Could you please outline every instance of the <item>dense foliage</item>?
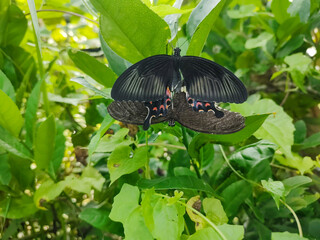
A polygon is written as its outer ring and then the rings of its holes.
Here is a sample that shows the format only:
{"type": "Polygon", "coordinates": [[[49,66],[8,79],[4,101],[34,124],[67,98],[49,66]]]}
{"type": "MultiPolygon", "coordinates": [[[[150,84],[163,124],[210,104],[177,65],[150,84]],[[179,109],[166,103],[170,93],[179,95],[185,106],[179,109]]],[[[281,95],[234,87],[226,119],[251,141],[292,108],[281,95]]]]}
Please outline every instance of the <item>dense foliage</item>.
{"type": "Polygon", "coordinates": [[[68,239],[189,239],[320,239],[319,171],[320,129],[320,0],[231,0],[175,0],[103,0],[45,0],[0,0],[0,238],[43,239],[47,238],[68,239]],[[110,90],[117,77],[131,64],[152,55],[161,54],[172,54],[172,46],[180,46],[183,55],[193,55],[211,59],[233,71],[245,83],[250,96],[244,104],[225,104],[221,106],[246,116],[246,127],[237,133],[226,135],[200,134],[180,126],[170,127],[165,123],[153,125],[146,133],[139,127],[118,122],[108,116],[107,107],[111,102],[110,90]]]}

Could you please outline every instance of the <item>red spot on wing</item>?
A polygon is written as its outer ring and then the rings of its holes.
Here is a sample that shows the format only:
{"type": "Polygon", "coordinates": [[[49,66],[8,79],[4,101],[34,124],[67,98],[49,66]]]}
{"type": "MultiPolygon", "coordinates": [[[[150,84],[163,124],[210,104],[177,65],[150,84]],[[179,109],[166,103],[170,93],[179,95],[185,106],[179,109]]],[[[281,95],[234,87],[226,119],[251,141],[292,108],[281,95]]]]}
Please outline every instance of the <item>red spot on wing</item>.
{"type": "Polygon", "coordinates": [[[154,106],[153,111],[157,111],[157,107],[155,107],[154,106]]]}
{"type": "Polygon", "coordinates": [[[161,104],[160,109],[163,109],[164,111],[165,108],[163,104],[162,106],[161,104]]]}
{"type": "Polygon", "coordinates": [[[211,105],[210,103],[205,103],[205,107],[207,107],[211,105]]]}

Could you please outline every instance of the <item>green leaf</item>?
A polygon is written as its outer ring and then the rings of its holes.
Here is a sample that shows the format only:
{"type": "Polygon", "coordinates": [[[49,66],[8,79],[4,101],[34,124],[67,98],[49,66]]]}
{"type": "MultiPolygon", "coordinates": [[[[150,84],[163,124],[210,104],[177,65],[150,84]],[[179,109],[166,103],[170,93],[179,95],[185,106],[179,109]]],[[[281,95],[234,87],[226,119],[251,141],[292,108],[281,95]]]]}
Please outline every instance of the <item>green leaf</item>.
{"type": "MultiPolygon", "coordinates": [[[[0,1],[0,32],[3,33],[6,31],[7,24],[9,15],[8,14],[8,9],[10,5],[11,1],[9,0],[2,0],[4,1],[0,1]]],[[[2,46],[6,39],[5,40],[6,35],[4,34],[0,34],[0,45],[2,46]]]]}
{"type": "Polygon", "coordinates": [[[18,107],[20,107],[22,102],[24,98],[24,96],[27,90],[27,87],[31,81],[32,81],[31,76],[34,72],[34,64],[32,63],[27,70],[27,71],[24,75],[21,83],[17,91],[16,92],[16,102],[18,107]]]}
{"type": "Polygon", "coordinates": [[[295,189],[303,185],[308,184],[312,182],[312,179],[308,177],[304,176],[295,176],[283,180],[282,183],[284,184],[285,190],[285,195],[287,195],[289,194],[291,190],[295,189]]]}
{"type": "Polygon", "coordinates": [[[17,219],[27,217],[34,214],[38,209],[36,207],[33,202],[33,198],[24,194],[19,197],[12,197],[2,198],[0,201],[0,216],[3,217],[5,216],[10,219],[17,219]],[[9,207],[9,211],[8,211],[7,215],[6,215],[6,211],[7,207],[9,207]]]}
{"type": "Polygon", "coordinates": [[[96,228],[103,230],[103,231],[114,232],[116,228],[119,228],[119,223],[115,223],[109,218],[110,210],[103,208],[86,208],[79,214],[79,218],[84,221],[88,223],[96,228]]]}
{"type": "Polygon", "coordinates": [[[109,217],[114,221],[120,222],[124,224],[131,213],[138,207],[139,207],[139,201],[140,193],[138,187],[129,185],[130,184],[124,184],[121,189],[119,193],[114,197],[114,201],[112,207],[111,213],[110,213],[109,217]]]}
{"type": "Polygon", "coordinates": [[[7,130],[0,126],[0,147],[13,154],[22,158],[30,159],[32,158],[31,155],[30,150],[23,145],[23,144],[19,142],[19,140],[10,133],[7,130]]]}
{"type": "Polygon", "coordinates": [[[55,140],[53,136],[55,136],[56,132],[55,124],[55,120],[53,115],[50,115],[45,121],[40,124],[36,132],[34,143],[34,157],[38,168],[41,169],[48,170],[50,165],[50,162],[52,158],[52,155],[54,151],[54,146],[55,140]]]}
{"type": "Polygon", "coordinates": [[[223,203],[224,209],[228,217],[234,216],[237,213],[240,206],[252,193],[252,188],[251,184],[243,180],[241,180],[231,184],[222,191],[221,196],[223,199],[223,203]],[[238,190],[241,189],[241,191],[238,190]]]}
{"type": "Polygon", "coordinates": [[[227,13],[230,18],[235,19],[245,18],[248,17],[255,16],[256,14],[255,12],[256,6],[252,4],[248,5],[241,5],[239,9],[235,10],[237,9],[228,10],[228,12],[227,13]]]}
{"type": "Polygon", "coordinates": [[[102,85],[107,88],[111,88],[117,78],[117,75],[109,68],[104,64],[97,60],[93,57],[81,51],[77,51],[69,48],[68,53],[69,56],[76,66],[86,74],[102,85]]]}
{"type": "Polygon", "coordinates": [[[154,11],[156,13],[161,17],[164,17],[168,15],[175,14],[183,14],[188,13],[192,11],[192,9],[179,9],[172,6],[171,5],[161,4],[162,5],[151,6],[150,9],[154,11]]]}
{"type": "Polygon", "coordinates": [[[177,176],[173,177],[167,177],[149,180],[150,179],[139,179],[138,184],[139,188],[144,189],[146,189],[154,187],[154,189],[158,190],[177,189],[194,190],[206,192],[212,194],[214,193],[213,189],[205,182],[193,176],[177,176]]]}
{"type": "Polygon", "coordinates": [[[16,4],[11,4],[8,8],[3,10],[7,12],[0,13],[0,14],[4,17],[0,18],[0,30],[2,37],[0,37],[0,45],[5,46],[10,45],[14,45],[18,46],[23,39],[25,34],[27,30],[27,20],[24,14],[19,8],[16,4]]]}
{"type": "Polygon", "coordinates": [[[320,133],[318,133],[320,132],[316,133],[307,138],[303,141],[301,149],[305,149],[315,147],[319,145],[320,145],[320,133]]]}
{"type": "Polygon", "coordinates": [[[101,12],[100,23],[101,34],[110,48],[122,57],[133,63],[153,55],[166,53],[166,47],[167,41],[170,37],[170,31],[168,26],[164,20],[162,19],[139,0],[121,0],[123,1],[113,0],[104,1],[100,0],[91,0],[92,3],[97,10],[101,12]],[[146,47],[146,43],[148,43],[148,47],[146,47]]]}
{"type": "Polygon", "coordinates": [[[295,50],[299,48],[304,42],[304,35],[300,34],[300,35],[292,37],[277,53],[277,58],[281,58],[287,56],[295,50]]]}
{"type": "Polygon", "coordinates": [[[245,48],[250,49],[261,47],[262,49],[266,51],[267,49],[267,45],[270,40],[274,37],[274,35],[268,32],[262,32],[259,36],[255,38],[251,38],[247,40],[245,44],[245,48]]]}
{"type": "MultiPolygon", "coordinates": [[[[146,225],[145,221],[142,214],[142,209],[141,207],[137,207],[130,213],[126,220],[124,224],[124,227],[125,239],[130,240],[136,240],[138,235],[139,236],[138,238],[142,240],[152,240],[154,239],[146,225]]],[[[128,213],[123,213],[126,214],[128,213]]]]}
{"type": "Polygon", "coordinates": [[[291,16],[289,14],[287,11],[287,10],[290,4],[290,1],[288,0],[273,0],[271,3],[271,10],[274,15],[275,18],[277,22],[281,24],[282,23],[291,16]]]}
{"type": "Polygon", "coordinates": [[[131,173],[137,170],[142,167],[147,163],[148,159],[148,151],[147,147],[143,147],[139,148],[135,151],[133,156],[131,156],[132,149],[128,146],[123,146],[119,145],[121,146],[116,147],[109,157],[107,165],[110,173],[111,184],[123,175],[131,173]]]}
{"type": "Polygon", "coordinates": [[[192,12],[187,23],[187,33],[188,37],[192,37],[187,51],[187,55],[200,56],[205,43],[212,26],[215,22],[219,15],[222,9],[227,1],[225,0],[202,0],[192,12]]]}
{"type": "Polygon", "coordinates": [[[64,131],[64,127],[62,124],[58,123],[57,125],[56,123],[56,129],[57,129],[55,137],[54,150],[51,161],[53,169],[53,172],[55,172],[58,170],[64,156],[65,150],[65,145],[66,139],[63,133],[64,131]]]}
{"type": "Polygon", "coordinates": [[[271,177],[272,173],[269,164],[273,158],[275,151],[277,148],[276,144],[263,140],[256,143],[248,145],[239,149],[229,157],[230,162],[235,168],[240,170],[250,179],[255,181],[259,181],[262,179],[267,179],[271,177]],[[265,161],[265,164],[261,163],[265,161]]]}
{"type": "Polygon", "coordinates": [[[54,199],[59,196],[67,185],[67,182],[65,181],[61,181],[57,183],[54,183],[53,180],[49,179],[48,179],[40,185],[40,186],[36,191],[34,194],[34,201],[37,207],[42,209],[46,209],[42,206],[44,201],[50,201],[54,199]]]}
{"type": "Polygon", "coordinates": [[[101,47],[104,53],[104,54],[108,61],[108,64],[110,67],[114,72],[116,74],[119,76],[128,68],[132,65],[132,64],[121,57],[114,52],[108,45],[104,39],[101,33],[102,32],[99,32],[99,36],[101,44],[101,47]]]}
{"type": "Polygon", "coordinates": [[[35,122],[36,124],[38,106],[40,99],[40,94],[42,81],[38,81],[34,88],[33,89],[27,101],[26,107],[25,118],[26,138],[26,145],[30,147],[32,146],[35,128],[35,122]]]}
{"type": "MultiPolygon", "coordinates": [[[[217,227],[223,234],[228,240],[242,240],[244,236],[244,230],[243,226],[236,225],[232,225],[224,224],[225,225],[217,226],[217,227]]],[[[218,233],[212,228],[204,228],[197,231],[186,240],[200,240],[207,239],[222,240],[222,239],[218,233]]]]}
{"type": "Polygon", "coordinates": [[[13,102],[15,102],[15,91],[13,86],[11,82],[4,73],[0,70],[0,90],[1,90],[12,99],[13,102]]]}
{"type": "Polygon", "coordinates": [[[294,143],[301,143],[305,140],[307,133],[307,128],[305,122],[302,120],[298,120],[300,121],[295,122],[295,129],[296,129],[294,133],[294,143]]]}
{"type": "Polygon", "coordinates": [[[282,232],[272,232],[271,239],[272,240],[308,240],[307,238],[301,237],[297,234],[296,233],[282,232]]]}
{"type": "Polygon", "coordinates": [[[279,205],[280,199],[284,197],[285,193],[285,189],[284,184],[280,181],[274,181],[271,179],[267,180],[269,181],[262,180],[261,183],[264,188],[269,192],[275,201],[276,204],[278,209],[279,209],[279,205]]]}
{"type": "Polygon", "coordinates": [[[243,141],[251,136],[254,132],[258,130],[265,120],[269,115],[270,114],[260,114],[262,115],[247,116],[245,122],[245,128],[235,133],[224,135],[215,135],[203,134],[201,133],[195,136],[192,140],[189,145],[188,151],[190,155],[190,156],[195,158],[199,156],[199,151],[201,147],[208,143],[213,143],[230,144],[234,145],[243,141]]]}
{"type": "Polygon", "coordinates": [[[0,125],[11,133],[13,136],[18,137],[23,124],[23,119],[17,106],[16,105],[9,96],[5,94],[1,89],[0,92],[0,100],[1,104],[0,113],[0,125]]]}
{"type": "Polygon", "coordinates": [[[89,83],[86,79],[81,77],[76,77],[78,78],[72,78],[71,81],[76,82],[87,88],[96,93],[96,94],[101,96],[107,99],[112,99],[111,96],[109,92],[107,92],[105,91],[109,89],[103,89],[104,91],[98,89],[89,83]]]}
{"type": "Polygon", "coordinates": [[[289,65],[290,69],[295,69],[302,73],[302,74],[306,74],[309,68],[309,66],[312,62],[312,60],[301,52],[299,52],[286,57],[285,57],[284,61],[289,65]]]}
{"type": "Polygon", "coordinates": [[[299,15],[301,22],[307,22],[310,15],[310,7],[311,5],[310,0],[293,0],[287,11],[292,16],[294,16],[299,15]]]}
{"type": "Polygon", "coordinates": [[[104,119],[102,123],[100,128],[92,138],[88,147],[88,152],[91,159],[92,154],[95,152],[99,142],[101,138],[110,127],[113,124],[114,120],[110,115],[107,115],[104,119]]]}
{"type": "Polygon", "coordinates": [[[245,116],[256,114],[274,113],[269,116],[259,129],[253,135],[259,139],[265,139],[277,144],[282,152],[288,157],[292,157],[291,148],[293,144],[293,138],[294,126],[292,122],[292,118],[283,110],[283,108],[276,104],[273,100],[269,99],[263,99],[256,101],[251,104],[247,102],[242,104],[231,104],[231,110],[238,112],[245,116]]]}
{"type": "Polygon", "coordinates": [[[228,218],[223,208],[221,202],[217,199],[212,197],[210,198],[205,198],[203,201],[203,207],[204,211],[206,214],[207,218],[209,218],[213,223],[217,225],[221,225],[226,223],[228,222],[228,218]]]}
{"type": "Polygon", "coordinates": [[[96,152],[110,152],[114,151],[116,147],[123,146],[128,146],[132,144],[134,142],[130,139],[127,139],[125,138],[127,135],[129,131],[130,130],[126,128],[122,128],[113,135],[110,136],[109,134],[103,136],[100,141],[95,151],[96,152]]]}
{"type": "MultiPolygon", "coordinates": [[[[181,14],[172,14],[164,17],[165,22],[166,21],[169,26],[171,34],[171,37],[169,41],[167,42],[171,42],[176,36],[178,32],[179,25],[178,24],[179,19],[181,16],[181,14]]],[[[174,4],[173,3],[173,7],[177,9],[181,9],[181,8],[183,1],[184,0],[176,0],[174,4]]]]}
{"type": "Polygon", "coordinates": [[[180,236],[184,229],[184,220],[183,216],[185,212],[185,207],[178,203],[172,204],[168,204],[168,200],[159,198],[153,209],[154,228],[152,232],[153,237],[160,240],[171,239],[179,239],[180,236]]]}
{"type": "Polygon", "coordinates": [[[12,183],[14,183],[17,188],[18,189],[23,191],[26,189],[33,189],[35,185],[35,171],[30,168],[30,163],[31,165],[30,159],[22,158],[13,155],[9,155],[9,162],[12,175],[12,183]]]}
{"type": "Polygon", "coordinates": [[[12,177],[11,171],[10,169],[10,165],[8,161],[8,154],[1,154],[0,157],[0,185],[9,185],[10,181],[12,177]]]}
{"type": "Polygon", "coordinates": [[[41,54],[40,55],[39,57],[38,55],[38,59],[41,59],[42,53],[41,42],[40,35],[41,37],[39,23],[36,10],[35,4],[34,0],[27,0],[29,9],[30,11],[31,18],[34,31],[36,38],[36,43],[37,53],[41,54]]]}
{"type": "Polygon", "coordinates": [[[294,153],[292,157],[289,158],[289,157],[286,158],[280,155],[276,154],[275,157],[277,161],[286,166],[289,166],[298,169],[302,175],[306,172],[310,173],[312,168],[314,167],[316,162],[311,159],[312,158],[308,156],[302,157],[299,155],[294,153]]]}

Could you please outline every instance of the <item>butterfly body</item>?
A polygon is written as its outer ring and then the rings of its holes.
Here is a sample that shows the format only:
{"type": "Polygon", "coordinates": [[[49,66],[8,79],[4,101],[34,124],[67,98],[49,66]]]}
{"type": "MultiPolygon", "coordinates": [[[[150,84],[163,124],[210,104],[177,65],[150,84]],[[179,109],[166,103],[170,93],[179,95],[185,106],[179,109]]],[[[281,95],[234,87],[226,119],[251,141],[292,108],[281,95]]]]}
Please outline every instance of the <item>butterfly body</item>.
{"type": "Polygon", "coordinates": [[[244,127],[244,118],[234,114],[226,110],[221,110],[216,107],[216,102],[228,102],[241,103],[247,99],[247,92],[241,81],[230,71],[216,63],[203,58],[192,56],[180,56],[180,49],[176,48],[173,55],[157,55],[146,58],[128,68],[124,73],[119,76],[112,89],[111,96],[115,100],[108,108],[109,113],[116,119],[126,123],[143,125],[144,130],[148,129],[151,124],[169,120],[169,125],[173,125],[176,120],[187,127],[197,131],[211,133],[231,133],[244,127]],[[237,126],[233,126],[227,119],[236,118],[237,126]],[[229,130],[225,129],[224,122],[229,123],[229,130]],[[215,126],[210,126],[206,123],[213,124],[215,126]],[[202,127],[193,126],[193,125],[202,125],[202,127]]]}

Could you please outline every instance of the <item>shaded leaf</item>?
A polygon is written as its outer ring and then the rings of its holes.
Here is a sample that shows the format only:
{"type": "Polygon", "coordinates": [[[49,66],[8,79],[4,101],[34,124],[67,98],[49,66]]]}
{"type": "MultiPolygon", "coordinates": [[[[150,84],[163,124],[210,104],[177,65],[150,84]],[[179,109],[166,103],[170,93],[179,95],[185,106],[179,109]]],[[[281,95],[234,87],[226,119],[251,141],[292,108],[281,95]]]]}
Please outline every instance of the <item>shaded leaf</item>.
{"type": "Polygon", "coordinates": [[[10,170],[10,166],[8,160],[8,155],[6,154],[1,154],[0,157],[0,184],[5,185],[9,185],[10,181],[12,177],[11,171],[10,170]]]}
{"type": "Polygon", "coordinates": [[[279,210],[279,205],[280,199],[284,197],[285,188],[283,183],[280,181],[274,181],[271,179],[267,180],[269,181],[262,180],[261,183],[264,188],[269,192],[275,201],[278,208],[279,210]]]}
{"type": "Polygon", "coordinates": [[[24,194],[19,197],[12,197],[2,198],[0,201],[0,217],[4,217],[6,213],[6,209],[8,208],[8,212],[6,216],[7,218],[12,219],[17,219],[27,217],[34,214],[34,213],[38,211],[38,210],[34,204],[33,201],[32,197],[31,197],[24,194]]]}
{"type": "Polygon", "coordinates": [[[15,101],[15,91],[13,86],[11,82],[4,73],[0,70],[0,89],[7,95],[11,98],[14,103],[15,101]]]}

